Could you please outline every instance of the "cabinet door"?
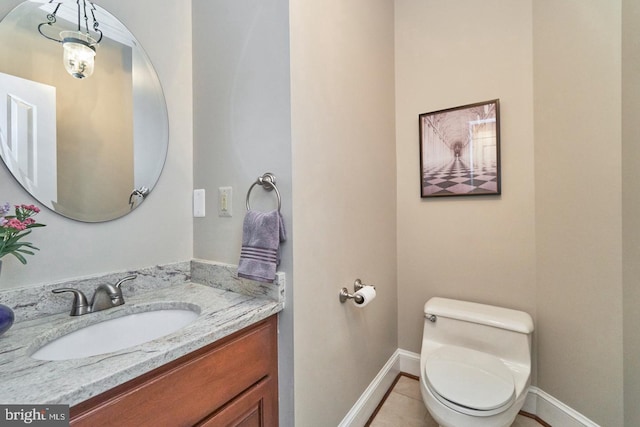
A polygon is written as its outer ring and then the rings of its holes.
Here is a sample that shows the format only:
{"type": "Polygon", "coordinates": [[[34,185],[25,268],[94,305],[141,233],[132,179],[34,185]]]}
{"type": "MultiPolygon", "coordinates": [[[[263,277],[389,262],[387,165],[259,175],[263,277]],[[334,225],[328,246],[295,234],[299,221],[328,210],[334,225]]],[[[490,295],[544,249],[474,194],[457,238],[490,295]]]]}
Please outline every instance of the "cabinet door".
{"type": "Polygon", "coordinates": [[[275,383],[271,378],[266,378],[255,385],[217,412],[198,425],[200,427],[273,427],[277,426],[277,402],[276,395],[273,390],[275,383]]]}

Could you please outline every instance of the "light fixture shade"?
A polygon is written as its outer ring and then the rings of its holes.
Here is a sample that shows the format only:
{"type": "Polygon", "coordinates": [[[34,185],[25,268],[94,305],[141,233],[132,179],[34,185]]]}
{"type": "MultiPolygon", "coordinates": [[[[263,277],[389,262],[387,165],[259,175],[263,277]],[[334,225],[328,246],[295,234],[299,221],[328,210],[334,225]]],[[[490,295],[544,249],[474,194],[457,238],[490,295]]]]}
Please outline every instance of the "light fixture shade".
{"type": "Polygon", "coordinates": [[[75,78],[82,79],[90,76],[94,73],[95,59],[95,47],[96,41],[88,35],[77,31],[62,31],[60,34],[63,46],[63,60],[64,66],[68,73],[75,78]]]}

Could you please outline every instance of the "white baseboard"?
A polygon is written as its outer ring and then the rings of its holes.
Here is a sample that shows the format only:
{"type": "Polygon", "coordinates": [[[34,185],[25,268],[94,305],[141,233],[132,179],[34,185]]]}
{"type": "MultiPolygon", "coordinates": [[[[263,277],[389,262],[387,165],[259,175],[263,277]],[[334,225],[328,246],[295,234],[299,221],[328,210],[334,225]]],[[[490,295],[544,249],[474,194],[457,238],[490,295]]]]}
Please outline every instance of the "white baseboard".
{"type": "Polygon", "coordinates": [[[340,423],[337,427],[349,427],[364,426],[379,404],[397,376],[401,372],[399,352],[402,350],[396,350],[366,389],[362,395],[340,423]]]}
{"type": "Polygon", "coordinates": [[[600,427],[599,425],[542,390],[534,386],[530,386],[523,410],[535,415],[542,420],[552,426],[573,427],[600,427]]]}
{"type": "MultiPolygon", "coordinates": [[[[388,390],[398,374],[402,372],[419,377],[420,369],[420,355],[406,350],[397,349],[344,418],[338,427],[357,427],[364,426],[388,390]]],[[[600,427],[600,426],[537,387],[530,386],[522,410],[536,416],[551,426],[574,427],[600,427]]]]}

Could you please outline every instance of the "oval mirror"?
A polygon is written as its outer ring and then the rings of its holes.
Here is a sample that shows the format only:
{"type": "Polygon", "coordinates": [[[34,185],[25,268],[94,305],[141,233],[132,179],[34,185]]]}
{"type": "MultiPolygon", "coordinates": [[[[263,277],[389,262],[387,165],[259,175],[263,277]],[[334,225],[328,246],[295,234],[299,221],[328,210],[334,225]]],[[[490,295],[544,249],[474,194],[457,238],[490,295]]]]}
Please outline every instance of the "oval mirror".
{"type": "Polygon", "coordinates": [[[155,186],[164,165],[168,146],[168,116],[163,92],[157,75],[149,59],[137,40],[125,26],[104,9],[85,0],[28,0],[18,5],[0,23],[0,156],[10,172],[25,189],[42,204],[62,215],[79,221],[96,222],[111,220],[127,214],[137,207],[155,186]],[[86,42],[64,43],[59,39],[61,31],[77,31],[79,18],[83,34],[86,15],[90,35],[96,43],[93,74],[86,78],[80,78],[87,68],[85,61],[68,53],[63,64],[63,52],[71,45],[86,46],[86,42]],[[94,15],[98,25],[98,33],[92,28],[94,15]]]}

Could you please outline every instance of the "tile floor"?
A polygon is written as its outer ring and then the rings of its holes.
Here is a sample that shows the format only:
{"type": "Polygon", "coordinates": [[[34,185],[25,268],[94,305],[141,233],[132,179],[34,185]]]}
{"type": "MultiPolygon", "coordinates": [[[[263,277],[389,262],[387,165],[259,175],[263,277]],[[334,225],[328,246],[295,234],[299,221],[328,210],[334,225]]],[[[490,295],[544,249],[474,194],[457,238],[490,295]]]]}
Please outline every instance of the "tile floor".
{"type": "MultiPolygon", "coordinates": [[[[418,381],[402,375],[397,382],[373,420],[368,425],[371,427],[438,427],[438,424],[432,419],[423,403],[419,387],[418,381]]],[[[512,426],[513,427],[542,427],[535,420],[519,414],[512,426]]]]}

